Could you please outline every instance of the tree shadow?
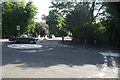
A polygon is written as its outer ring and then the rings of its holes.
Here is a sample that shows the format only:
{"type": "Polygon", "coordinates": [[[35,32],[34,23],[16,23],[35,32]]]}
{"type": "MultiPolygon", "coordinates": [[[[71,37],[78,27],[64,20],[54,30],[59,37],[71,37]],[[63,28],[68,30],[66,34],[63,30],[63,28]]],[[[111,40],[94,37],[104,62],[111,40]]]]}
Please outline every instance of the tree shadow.
{"type": "Polygon", "coordinates": [[[100,53],[99,55],[99,50],[94,48],[82,47],[66,45],[66,46],[62,44],[58,46],[58,45],[51,46],[50,44],[50,46],[46,45],[43,48],[39,49],[33,49],[31,50],[36,50],[36,52],[21,52],[24,51],[28,51],[29,49],[24,50],[8,48],[7,45],[12,43],[4,43],[2,47],[3,47],[2,50],[2,60],[3,66],[10,64],[21,64],[16,67],[26,68],[30,67],[37,68],[44,68],[42,67],[46,68],[52,66],[60,65],[61,64],[70,66],[68,67],[77,66],[81,66],[89,64],[90,65],[100,65],[104,63],[104,59],[102,55],[100,53]],[[46,50],[48,49],[50,49],[48,48],[54,48],[50,50],[46,50]]]}

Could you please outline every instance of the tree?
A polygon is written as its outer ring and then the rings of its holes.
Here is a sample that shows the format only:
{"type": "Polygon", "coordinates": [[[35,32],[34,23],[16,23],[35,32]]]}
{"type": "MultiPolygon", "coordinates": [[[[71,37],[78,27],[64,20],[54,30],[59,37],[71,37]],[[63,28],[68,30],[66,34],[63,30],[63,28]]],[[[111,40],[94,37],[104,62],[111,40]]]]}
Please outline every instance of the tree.
{"type": "Polygon", "coordinates": [[[62,29],[67,28],[67,31],[70,31],[72,34],[73,38],[80,39],[80,38],[89,39],[96,39],[101,38],[101,39],[105,37],[106,36],[102,36],[104,31],[106,30],[101,26],[102,25],[96,22],[100,21],[98,19],[102,17],[102,16],[105,12],[104,8],[105,8],[104,2],[82,2],[74,1],[76,2],[70,1],[60,1],[62,2],[57,1],[56,2],[52,2],[53,5],[49,7],[53,9],[53,10],[50,11],[49,15],[45,18],[44,18],[48,24],[49,26],[50,24],[50,31],[53,31],[57,33],[58,31],[59,35],[61,33],[57,30],[62,30],[62,29]],[[59,26],[63,23],[62,28],[59,26]],[[55,30],[51,30],[52,27],[55,30]]]}
{"type": "Polygon", "coordinates": [[[49,15],[44,17],[44,18],[46,21],[46,22],[49,26],[50,34],[54,34],[56,36],[62,36],[62,28],[66,26],[64,20],[66,19],[62,16],[64,15],[62,15],[56,11],[55,10],[51,10],[50,12],[49,10],[49,15]]]}
{"type": "Polygon", "coordinates": [[[96,39],[100,36],[97,34],[100,34],[99,28],[99,24],[98,26],[95,21],[96,17],[98,17],[98,14],[101,8],[101,7],[99,8],[97,13],[96,15],[92,15],[94,14],[95,6],[95,2],[91,3],[87,2],[81,3],[82,2],[78,3],[75,7],[75,9],[68,14],[67,13],[66,19],[67,29],[70,30],[73,36],[73,38],[78,39],[96,39]],[[93,6],[90,6],[91,5],[93,6]]]}
{"type": "Polygon", "coordinates": [[[0,3],[0,40],[2,37],[2,12],[1,7],[2,9],[2,3],[0,3]]]}
{"type": "Polygon", "coordinates": [[[59,1],[52,2],[52,6],[48,7],[53,9],[50,11],[49,10],[49,15],[48,16],[44,16],[43,18],[49,26],[50,28],[50,34],[54,34],[56,36],[62,36],[67,34],[68,33],[63,30],[66,28],[65,17],[65,15],[69,13],[71,10],[72,12],[72,10],[74,6],[72,2],[68,1],[64,0],[66,1],[61,1],[57,2],[59,1]]]}
{"type": "Polygon", "coordinates": [[[120,12],[120,9],[119,11],[120,6],[120,2],[109,2],[107,3],[106,4],[106,11],[105,15],[104,13],[105,17],[101,19],[101,21],[102,25],[106,27],[106,32],[105,32],[110,40],[117,41],[117,46],[119,42],[120,44],[120,36],[119,38],[120,34],[120,26],[119,28],[120,20],[120,14],[119,16],[120,12]]]}
{"type": "Polygon", "coordinates": [[[39,35],[43,36],[42,37],[49,34],[49,27],[46,23],[40,22],[41,23],[36,23],[35,28],[35,30],[38,34],[39,35]]]}
{"type": "Polygon", "coordinates": [[[18,35],[18,31],[16,30],[16,26],[19,25],[20,25],[21,28],[20,33],[22,34],[24,33],[29,34],[31,28],[35,25],[34,20],[34,16],[35,16],[37,12],[36,10],[37,10],[35,6],[34,6],[32,2],[28,2],[25,6],[25,3],[23,2],[3,2],[2,5],[2,13],[3,11],[2,15],[3,13],[2,18],[3,16],[2,20],[3,32],[3,37],[6,38],[10,37],[11,36],[16,36],[18,35]]]}
{"type": "Polygon", "coordinates": [[[68,1],[64,0],[66,1],[58,1],[52,2],[52,6],[48,7],[51,8],[56,11],[62,15],[66,15],[68,12],[72,11],[72,10],[74,7],[74,2],[68,1]]]}

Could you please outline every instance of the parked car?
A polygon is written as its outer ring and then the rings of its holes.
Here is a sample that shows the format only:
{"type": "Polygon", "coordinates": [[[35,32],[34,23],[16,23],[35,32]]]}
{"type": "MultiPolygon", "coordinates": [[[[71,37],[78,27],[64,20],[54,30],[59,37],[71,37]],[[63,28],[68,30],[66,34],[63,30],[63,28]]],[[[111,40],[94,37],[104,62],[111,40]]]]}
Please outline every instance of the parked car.
{"type": "Polygon", "coordinates": [[[14,43],[28,43],[32,44],[37,42],[38,40],[38,38],[33,38],[29,37],[26,35],[22,35],[18,37],[9,38],[9,41],[14,41],[14,43]]]}

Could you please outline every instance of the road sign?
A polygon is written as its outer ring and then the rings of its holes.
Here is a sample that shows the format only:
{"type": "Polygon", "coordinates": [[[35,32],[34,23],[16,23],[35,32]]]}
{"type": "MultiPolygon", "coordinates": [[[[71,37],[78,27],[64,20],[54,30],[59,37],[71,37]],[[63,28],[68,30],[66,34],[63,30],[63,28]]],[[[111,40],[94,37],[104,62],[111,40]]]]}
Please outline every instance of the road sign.
{"type": "Polygon", "coordinates": [[[17,30],[20,30],[20,26],[18,24],[17,26],[17,30]]]}

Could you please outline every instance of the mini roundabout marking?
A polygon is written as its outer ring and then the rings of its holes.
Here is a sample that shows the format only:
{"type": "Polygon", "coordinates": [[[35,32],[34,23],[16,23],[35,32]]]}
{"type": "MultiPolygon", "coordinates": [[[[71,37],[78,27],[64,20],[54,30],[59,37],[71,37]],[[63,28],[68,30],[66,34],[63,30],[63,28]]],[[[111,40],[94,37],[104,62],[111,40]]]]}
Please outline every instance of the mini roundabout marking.
{"type": "Polygon", "coordinates": [[[19,51],[21,53],[35,53],[45,55],[52,55],[52,53],[43,53],[44,51],[48,51],[53,50],[53,48],[48,46],[44,46],[36,44],[11,44],[6,47],[10,48],[15,49],[19,51]]]}
{"type": "Polygon", "coordinates": [[[15,49],[39,49],[43,47],[42,45],[34,44],[11,44],[7,46],[7,47],[15,49]]]}

